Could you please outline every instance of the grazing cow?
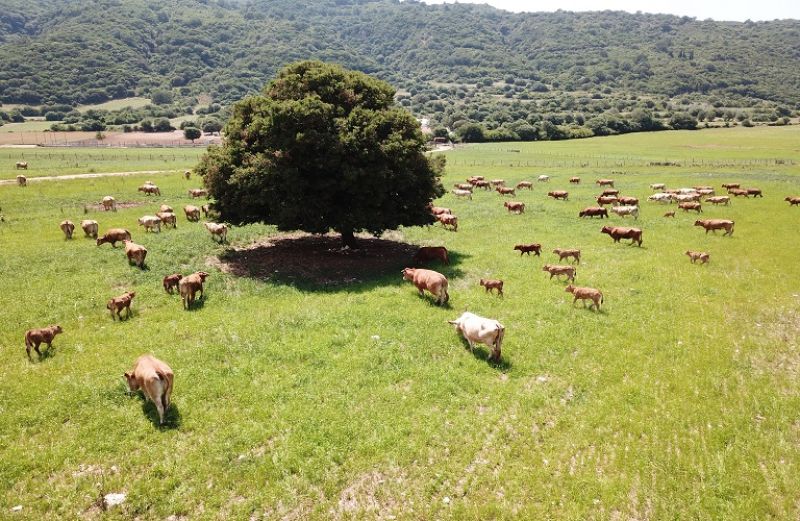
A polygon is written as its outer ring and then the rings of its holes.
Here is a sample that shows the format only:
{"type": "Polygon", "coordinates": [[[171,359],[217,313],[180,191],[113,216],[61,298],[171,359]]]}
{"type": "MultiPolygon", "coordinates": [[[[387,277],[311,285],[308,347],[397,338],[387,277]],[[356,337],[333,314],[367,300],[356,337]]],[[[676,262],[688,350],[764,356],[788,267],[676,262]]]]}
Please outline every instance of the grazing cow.
{"type": "Polygon", "coordinates": [[[53,340],[56,335],[62,333],[64,329],[59,325],[53,325],[43,328],[31,329],[26,331],[25,338],[26,351],[29,359],[30,359],[30,351],[32,347],[41,358],[42,355],[39,346],[43,343],[47,344],[48,352],[51,348],[51,345],[53,340]]]}
{"type": "Polygon", "coordinates": [[[473,185],[468,183],[455,183],[454,188],[461,190],[465,190],[471,192],[473,191],[473,185]]]}
{"type": "Polygon", "coordinates": [[[192,222],[196,222],[200,220],[200,210],[198,207],[191,205],[184,206],[184,210],[187,220],[192,222]]]}
{"type": "Polygon", "coordinates": [[[666,192],[657,193],[652,195],[648,197],[648,201],[652,201],[662,203],[668,203],[672,201],[672,195],[666,192]]]}
{"type": "Polygon", "coordinates": [[[16,170],[22,169],[27,170],[28,168],[28,163],[26,162],[16,162],[15,167],[16,170]]]}
{"type": "Polygon", "coordinates": [[[179,291],[184,309],[189,310],[195,301],[196,295],[199,291],[200,297],[204,297],[204,289],[203,285],[209,273],[200,271],[202,272],[196,272],[180,279],[178,285],[179,291]]]}
{"type": "Polygon", "coordinates": [[[715,194],[715,190],[711,189],[700,189],[696,192],[702,196],[714,196],[715,194]]]}
{"type": "Polygon", "coordinates": [[[197,198],[207,196],[209,192],[205,189],[189,189],[188,191],[189,195],[193,198],[197,198]]]}
{"type": "Polygon", "coordinates": [[[465,197],[469,199],[470,200],[472,200],[472,191],[466,190],[455,189],[450,192],[457,197],[465,197]]]}
{"type": "Polygon", "coordinates": [[[784,200],[788,202],[789,202],[790,206],[800,205],[800,196],[787,196],[784,200]]]}
{"type": "Polygon", "coordinates": [[[566,258],[572,257],[578,265],[580,262],[581,251],[578,249],[570,249],[556,248],[551,252],[559,256],[559,261],[562,261],[566,258]]]}
{"type": "Polygon", "coordinates": [[[430,211],[432,215],[436,216],[444,214],[452,214],[452,213],[451,209],[443,207],[430,206],[430,211]]]}
{"type": "Polygon", "coordinates": [[[721,184],[722,188],[728,190],[733,189],[737,189],[741,187],[740,183],[725,183],[721,184]]]}
{"type": "Polygon", "coordinates": [[[22,175],[17,175],[16,178],[19,187],[26,187],[27,185],[27,180],[26,176],[22,175]]]}
{"type": "Polygon", "coordinates": [[[596,182],[597,185],[602,186],[609,186],[614,187],[614,180],[610,179],[598,179],[596,182]]]}
{"type": "Polygon", "coordinates": [[[500,360],[502,343],[504,336],[505,328],[501,323],[496,320],[484,318],[469,312],[465,312],[460,317],[455,320],[447,321],[452,324],[468,343],[473,352],[475,343],[482,343],[492,348],[490,359],[496,362],[500,360]]]}
{"type": "Polygon", "coordinates": [[[98,235],[99,227],[98,222],[94,220],[83,220],[79,223],[84,232],[86,237],[97,239],[98,235]]]}
{"type": "Polygon", "coordinates": [[[476,185],[476,182],[485,180],[485,176],[471,176],[465,180],[472,185],[476,185]]]}
{"type": "Polygon", "coordinates": [[[692,193],[690,194],[681,194],[673,195],[673,199],[679,203],[686,202],[700,202],[701,195],[697,193],[692,193]]]}
{"type": "Polygon", "coordinates": [[[165,204],[161,204],[163,205],[160,205],[159,212],[166,213],[174,213],[174,212],[173,208],[165,204]]]}
{"type": "Polygon", "coordinates": [[[147,250],[144,246],[137,244],[130,240],[124,240],[125,248],[125,253],[130,264],[132,263],[138,267],[143,268],[146,256],[147,256],[147,250]]]}
{"type": "Polygon", "coordinates": [[[590,300],[593,303],[588,307],[594,306],[598,312],[600,308],[600,305],[604,302],[603,295],[600,291],[594,288],[582,287],[577,287],[570,283],[564,290],[574,295],[573,306],[578,300],[582,300],[584,307],[586,300],[590,300]]]}
{"type": "Polygon", "coordinates": [[[534,189],[533,188],[533,183],[529,181],[521,181],[517,183],[516,188],[517,189],[521,189],[526,188],[530,190],[534,189]]]}
{"type": "Polygon", "coordinates": [[[189,180],[191,177],[191,172],[190,170],[186,170],[184,173],[184,176],[186,180],[189,180]]]}
{"type": "Polygon", "coordinates": [[[449,262],[448,250],[442,246],[431,247],[427,246],[423,246],[416,252],[413,258],[414,264],[421,264],[430,261],[437,260],[447,265],[449,262]]]}
{"type": "Polygon", "coordinates": [[[131,394],[141,389],[146,398],[155,404],[158,413],[160,426],[164,424],[164,414],[169,409],[174,380],[173,370],[165,363],[150,355],[142,355],[136,361],[132,371],[124,373],[131,394]]]}
{"type": "Polygon", "coordinates": [[[619,196],[617,202],[617,204],[622,205],[634,206],[638,206],[639,202],[639,199],[635,197],[627,196],[619,196]]]}
{"type": "Polygon", "coordinates": [[[161,225],[161,219],[157,216],[150,216],[146,215],[138,219],[138,224],[144,227],[146,232],[153,232],[154,230],[160,233],[161,225]]]}
{"type": "Polygon", "coordinates": [[[569,183],[574,184],[580,184],[581,180],[581,178],[579,177],[572,177],[569,179],[569,183]]]}
{"type": "Polygon", "coordinates": [[[720,204],[729,205],[730,203],[730,197],[728,196],[713,196],[705,199],[705,203],[706,202],[716,205],[720,204]]]}
{"type": "Polygon", "coordinates": [[[548,197],[550,197],[556,200],[562,200],[567,201],[570,194],[566,191],[559,190],[557,191],[551,191],[547,193],[548,197]]]}
{"type": "Polygon", "coordinates": [[[508,211],[509,213],[513,212],[517,214],[524,213],[525,209],[525,204],[522,202],[504,202],[504,206],[508,211]]]}
{"type": "Polygon", "coordinates": [[[592,218],[598,215],[601,219],[605,217],[606,219],[608,216],[608,210],[602,207],[587,207],[579,212],[579,217],[583,218],[584,217],[588,217],[592,218]]]}
{"type": "Polygon", "coordinates": [[[515,189],[513,188],[501,186],[496,186],[496,190],[501,196],[508,195],[512,195],[512,196],[516,195],[515,193],[515,189]]]}
{"type": "Polygon", "coordinates": [[[762,190],[757,188],[747,188],[746,190],[748,194],[749,195],[754,197],[761,197],[763,198],[762,190]]]}
{"type": "Polygon", "coordinates": [[[642,230],[637,228],[617,227],[604,226],[601,230],[601,233],[607,234],[612,237],[615,243],[620,241],[620,239],[631,239],[631,244],[637,243],[640,247],[643,241],[642,238],[642,230]]]}
{"type": "Polygon", "coordinates": [[[164,277],[162,283],[165,291],[170,294],[173,294],[173,290],[178,287],[180,280],[184,277],[179,273],[173,273],[175,274],[168,275],[164,277]]]}
{"type": "Polygon", "coordinates": [[[746,198],[748,198],[750,194],[748,190],[746,189],[733,188],[729,188],[728,190],[728,194],[738,197],[742,196],[746,198]]]}
{"type": "Polygon", "coordinates": [[[697,202],[682,202],[678,204],[678,208],[683,210],[688,213],[688,211],[693,210],[698,213],[702,213],[701,203],[697,202]]]}
{"type": "Polygon", "coordinates": [[[713,188],[712,186],[704,185],[699,185],[691,187],[693,190],[699,192],[702,190],[713,190],[713,188]]]}
{"type": "Polygon", "coordinates": [[[175,214],[171,212],[157,212],[156,216],[160,219],[161,223],[163,223],[165,227],[170,226],[176,229],[177,223],[177,218],[175,214]]]}
{"type": "Polygon", "coordinates": [[[664,183],[654,183],[650,185],[650,188],[653,190],[665,190],[665,188],[666,188],[664,183]]]}
{"type": "Polygon", "coordinates": [[[156,185],[147,183],[141,186],[138,189],[139,192],[143,192],[146,195],[161,195],[160,189],[156,185]]]}
{"type": "Polygon", "coordinates": [[[612,205],[618,202],[618,198],[615,196],[600,196],[597,198],[597,202],[600,206],[611,205],[612,205]]]}
{"type": "Polygon", "coordinates": [[[214,240],[214,237],[218,237],[220,242],[227,242],[227,237],[228,227],[226,224],[222,224],[209,222],[204,222],[204,227],[208,230],[214,240]]]}
{"type": "Polygon", "coordinates": [[[505,180],[501,179],[494,179],[490,181],[492,187],[496,187],[505,186],[505,180]]]}
{"type": "Polygon", "coordinates": [[[116,201],[114,197],[110,196],[106,196],[102,199],[101,203],[103,207],[104,211],[116,211],[116,201]]]}
{"type": "Polygon", "coordinates": [[[97,247],[105,243],[110,243],[112,247],[116,247],[116,242],[120,242],[131,239],[131,235],[129,231],[125,229],[120,229],[114,228],[108,230],[104,235],[96,240],[97,247]]]}
{"type": "Polygon", "coordinates": [[[477,188],[481,188],[487,191],[491,189],[491,183],[487,181],[483,180],[477,180],[473,185],[477,188]]]}
{"type": "Polygon", "coordinates": [[[619,194],[619,190],[617,189],[610,188],[608,189],[604,189],[601,194],[601,196],[618,196],[619,194]]]}
{"type": "Polygon", "coordinates": [[[131,314],[130,306],[135,295],[135,292],[127,292],[117,297],[111,298],[107,303],[107,309],[109,309],[112,317],[112,320],[115,319],[115,312],[117,318],[122,319],[121,314],[122,310],[126,310],[126,318],[129,318],[131,314]]]}
{"type": "Polygon", "coordinates": [[[436,303],[440,305],[448,302],[449,298],[448,290],[448,281],[446,277],[440,273],[431,270],[415,268],[405,268],[402,272],[403,279],[410,281],[417,287],[420,296],[424,296],[424,290],[426,290],[436,297],[436,303]]]}
{"type": "Polygon", "coordinates": [[[70,220],[65,220],[60,223],[60,228],[64,234],[67,239],[72,239],[73,234],[75,226],[70,220]]]}
{"type": "Polygon", "coordinates": [[[558,278],[562,275],[566,275],[566,281],[575,281],[576,271],[575,267],[566,265],[554,265],[546,264],[542,267],[542,271],[549,272],[551,280],[554,276],[558,278]]]}
{"type": "Polygon", "coordinates": [[[458,226],[458,220],[456,216],[451,214],[440,214],[436,216],[437,221],[441,223],[446,230],[449,226],[452,231],[457,232],[458,226]]]}
{"type": "Polygon", "coordinates": [[[537,179],[538,182],[549,182],[550,178],[550,176],[546,175],[539,175],[537,179]]]}
{"type": "Polygon", "coordinates": [[[674,218],[676,213],[673,209],[672,211],[667,212],[662,216],[666,218],[672,217],[673,218],[674,218]]]}
{"type": "Polygon", "coordinates": [[[497,290],[499,296],[503,296],[503,289],[504,281],[497,279],[486,279],[480,278],[479,285],[484,287],[487,292],[493,293],[493,290],[497,290]]]}
{"type": "Polygon", "coordinates": [[[722,219],[706,219],[702,220],[696,220],[693,226],[701,226],[706,230],[706,234],[710,231],[716,232],[719,229],[724,229],[725,231],[724,235],[732,235],[734,228],[734,221],[722,219]]]}
{"type": "Polygon", "coordinates": [[[693,264],[699,260],[702,264],[706,264],[710,259],[709,254],[705,252],[687,251],[685,253],[690,259],[693,264]]]}
{"type": "Polygon", "coordinates": [[[624,205],[622,206],[615,206],[611,208],[612,212],[622,217],[629,215],[633,216],[637,221],[639,214],[639,207],[635,205],[624,205]]]}
{"type": "Polygon", "coordinates": [[[697,192],[694,188],[682,187],[684,188],[679,188],[673,191],[677,194],[696,194],[697,192]]]}
{"type": "Polygon", "coordinates": [[[531,252],[533,252],[535,256],[541,256],[541,244],[537,243],[532,243],[530,244],[519,244],[515,245],[513,249],[516,251],[520,251],[520,255],[527,254],[530,256],[531,252]]]}

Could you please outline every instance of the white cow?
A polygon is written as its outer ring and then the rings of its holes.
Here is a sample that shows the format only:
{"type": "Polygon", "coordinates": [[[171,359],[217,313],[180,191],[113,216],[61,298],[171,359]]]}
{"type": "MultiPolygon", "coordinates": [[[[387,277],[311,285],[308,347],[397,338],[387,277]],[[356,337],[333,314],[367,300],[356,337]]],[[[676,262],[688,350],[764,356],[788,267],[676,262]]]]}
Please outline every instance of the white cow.
{"type": "Polygon", "coordinates": [[[650,188],[654,190],[662,190],[662,192],[666,188],[664,183],[654,183],[650,185],[650,188]]]}
{"type": "Polygon", "coordinates": [[[683,193],[675,195],[674,198],[677,202],[686,202],[695,201],[699,202],[701,197],[700,193],[695,192],[691,193],[683,193]]]}
{"type": "Polygon", "coordinates": [[[629,205],[627,206],[615,206],[611,208],[612,212],[622,217],[627,215],[631,215],[638,220],[639,212],[639,207],[635,205],[629,205]]]}
{"type": "Polygon", "coordinates": [[[221,224],[209,222],[204,222],[204,225],[211,235],[213,240],[214,237],[219,237],[220,242],[226,242],[227,238],[227,234],[228,228],[226,224],[221,224]]]}
{"type": "Polygon", "coordinates": [[[160,217],[147,215],[138,219],[139,225],[144,227],[146,231],[156,231],[160,233],[161,221],[160,217]]]}
{"type": "Polygon", "coordinates": [[[546,175],[541,175],[536,179],[540,182],[547,182],[550,180],[550,176],[546,175]]]}
{"type": "Polygon", "coordinates": [[[451,191],[455,196],[460,197],[466,197],[471,200],[472,198],[472,192],[467,190],[455,189],[451,191]]]}
{"type": "Polygon", "coordinates": [[[662,203],[669,203],[672,199],[672,195],[668,193],[663,192],[657,193],[652,195],[648,197],[648,200],[662,203]]]}
{"type": "Polygon", "coordinates": [[[456,330],[460,332],[467,341],[471,349],[474,350],[474,343],[482,343],[492,348],[492,353],[490,358],[495,361],[499,361],[501,354],[501,347],[504,336],[505,328],[501,323],[496,320],[482,317],[469,312],[464,312],[458,319],[447,322],[456,327],[456,330]]]}

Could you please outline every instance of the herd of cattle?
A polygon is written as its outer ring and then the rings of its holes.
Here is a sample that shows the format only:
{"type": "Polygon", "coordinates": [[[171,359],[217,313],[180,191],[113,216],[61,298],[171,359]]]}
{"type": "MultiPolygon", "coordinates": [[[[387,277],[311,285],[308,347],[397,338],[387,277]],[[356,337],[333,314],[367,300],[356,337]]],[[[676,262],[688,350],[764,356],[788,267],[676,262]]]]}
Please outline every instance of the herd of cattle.
{"type": "MultiPolygon", "coordinates": [[[[139,389],[156,405],[161,424],[170,399],[174,375],[167,364],[149,355],[142,355],[136,362],[132,371],[124,374],[132,393],[139,389]]],[[[723,184],[729,195],[718,196],[711,186],[696,186],[691,188],[667,189],[664,184],[657,183],[650,186],[658,192],[648,197],[648,201],[659,203],[677,203],[680,210],[702,213],[702,203],[730,205],[730,197],[763,197],[761,190],[754,188],[741,188],[739,184],[723,184]]],[[[500,361],[505,328],[499,321],[464,312],[459,318],[449,321],[465,339],[472,350],[477,342],[491,347],[490,360],[500,361]]],[[[602,292],[596,288],[575,286],[576,265],[581,263],[580,249],[557,248],[552,251],[560,260],[571,259],[571,264],[544,264],[542,270],[552,278],[564,276],[567,283],[565,290],[573,295],[573,305],[579,300],[598,311],[605,300],[602,292]]],[[[639,218],[639,198],[621,195],[612,179],[597,179],[596,184],[604,190],[597,196],[597,206],[586,207],[577,214],[579,218],[609,218],[608,207],[619,217],[639,218]]],[[[128,262],[143,268],[148,251],[144,246],[134,243],[128,229],[112,228],[100,235],[98,221],[86,219],[79,223],[86,236],[95,239],[98,246],[109,242],[115,248],[117,242],[123,242],[128,262]]],[[[426,291],[432,294],[440,305],[449,302],[448,279],[437,271],[418,267],[406,267],[402,272],[403,278],[413,283],[422,297],[426,291]]],[[[164,291],[172,295],[177,287],[184,309],[191,309],[198,293],[202,296],[204,283],[209,274],[201,271],[186,276],[176,273],[165,276],[162,282],[164,291]]],[[[487,180],[482,176],[470,176],[465,183],[457,183],[452,191],[454,196],[471,200],[476,189],[494,190],[501,196],[515,196],[517,190],[533,190],[533,181],[522,181],[509,188],[502,179],[487,180]]],[[[156,215],[146,215],[137,220],[145,232],[160,233],[162,228],[177,228],[177,216],[169,205],[161,205],[156,215]]],[[[40,345],[44,343],[50,348],[55,336],[64,331],[59,324],[28,330],[24,336],[28,358],[32,348],[41,357],[40,345]]],[[[634,227],[604,226],[599,230],[617,242],[625,238],[641,247],[643,240],[643,230],[634,227]]],[[[136,292],[130,291],[108,300],[107,306],[112,318],[121,320],[123,311],[129,317],[136,292]]],[[[413,261],[415,266],[434,261],[450,264],[446,247],[419,247],[413,261]]],[[[433,217],[445,228],[457,232],[458,219],[449,208],[429,205],[433,217]]],[[[725,230],[724,235],[732,235],[735,221],[723,219],[701,219],[693,223],[707,231],[725,230]]],[[[186,205],[183,209],[188,222],[200,221],[200,212],[208,216],[210,209],[208,204],[200,206],[186,205]]],[[[226,225],[206,221],[204,225],[213,238],[226,242],[228,229],[226,225]]],[[[488,292],[503,295],[503,280],[481,278],[479,284],[488,292]]],[[[541,257],[541,243],[516,244],[513,251],[541,257]]],[[[520,201],[504,201],[503,207],[510,213],[521,214],[525,213],[525,203],[520,201]]],[[[706,264],[710,258],[708,252],[686,251],[690,261],[706,264]]],[[[160,188],[148,181],[137,189],[146,195],[161,195],[160,188]]],[[[76,225],[66,219],[59,225],[67,239],[72,239],[76,225]]],[[[105,211],[117,211],[115,197],[105,196],[100,204],[105,211]]],[[[553,199],[566,201],[570,198],[567,190],[553,190],[546,194],[553,199]]],[[[192,198],[208,197],[207,190],[192,189],[188,193],[192,198]]],[[[800,197],[785,197],[791,206],[800,205],[800,197]]],[[[27,179],[21,175],[17,177],[19,186],[27,186],[27,179]]],[[[569,184],[581,184],[581,177],[571,177],[569,184]]],[[[550,182],[550,176],[540,175],[537,182],[550,182]]],[[[19,162],[17,169],[27,169],[27,163],[19,162]]],[[[669,211],[663,216],[674,217],[676,211],[669,211]]],[[[190,171],[184,176],[189,179],[190,171]]]]}

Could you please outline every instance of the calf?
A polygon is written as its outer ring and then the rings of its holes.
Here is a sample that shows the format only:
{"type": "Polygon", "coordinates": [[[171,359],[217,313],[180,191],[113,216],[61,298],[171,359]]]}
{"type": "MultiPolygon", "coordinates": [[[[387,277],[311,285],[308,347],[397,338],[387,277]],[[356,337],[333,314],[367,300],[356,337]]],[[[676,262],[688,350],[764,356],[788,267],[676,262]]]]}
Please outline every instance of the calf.
{"type": "Polygon", "coordinates": [[[529,181],[521,181],[517,183],[516,188],[517,189],[521,189],[526,188],[530,190],[534,189],[533,188],[533,183],[529,181]]]}
{"type": "Polygon", "coordinates": [[[184,212],[188,221],[195,222],[200,221],[200,210],[198,207],[191,205],[185,205],[184,208],[184,212]]]}
{"type": "Polygon", "coordinates": [[[189,188],[188,193],[192,198],[196,198],[203,197],[208,195],[208,191],[205,189],[190,189],[189,188]]]}
{"type": "Polygon", "coordinates": [[[68,239],[72,239],[73,234],[75,226],[72,222],[68,220],[64,220],[59,225],[67,240],[68,239]]]}
{"type": "Polygon", "coordinates": [[[180,279],[178,285],[179,291],[184,309],[189,310],[193,304],[196,298],[196,294],[199,292],[201,298],[204,294],[204,283],[209,274],[201,271],[202,272],[196,272],[180,279]]]}
{"type": "Polygon", "coordinates": [[[504,202],[504,206],[508,211],[509,213],[513,212],[517,214],[524,213],[525,209],[525,204],[521,202],[504,202]]]}
{"type": "Polygon", "coordinates": [[[116,211],[116,201],[114,197],[110,196],[106,196],[102,199],[101,203],[103,207],[104,211],[116,211]]]}
{"type": "Polygon", "coordinates": [[[700,260],[701,264],[705,264],[709,261],[710,257],[708,253],[705,252],[687,251],[685,253],[690,259],[693,264],[700,260]]]}
{"type": "Polygon", "coordinates": [[[162,283],[165,291],[170,294],[173,294],[174,289],[178,287],[180,280],[184,277],[179,273],[173,273],[175,274],[168,275],[164,277],[162,283]]]}
{"type": "Polygon", "coordinates": [[[472,191],[468,190],[455,189],[450,192],[457,197],[465,197],[469,199],[470,200],[472,200],[472,191]]]}
{"type": "Polygon", "coordinates": [[[538,182],[549,182],[550,178],[550,176],[546,175],[539,175],[537,179],[538,182]]]}
{"type": "Polygon", "coordinates": [[[501,186],[496,186],[496,190],[501,196],[508,195],[516,195],[515,193],[515,189],[513,188],[501,186]]]}
{"type": "Polygon", "coordinates": [[[662,216],[666,218],[670,217],[674,218],[676,213],[674,210],[672,211],[667,212],[662,216]]]}
{"type": "Polygon", "coordinates": [[[417,287],[420,296],[424,296],[424,290],[426,290],[436,297],[436,303],[440,305],[448,302],[449,298],[448,290],[448,281],[446,277],[440,273],[431,270],[415,268],[405,268],[402,272],[403,279],[410,281],[417,287]]]}
{"type": "Polygon", "coordinates": [[[112,317],[112,320],[115,319],[115,312],[117,318],[122,319],[121,315],[122,309],[126,310],[126,318],[129,318],[131,314],[131,310],[130,308],[132,301],[135,296],[135,292],[127,292],[117,297],[111,298],[107,303],[107,309],[109,309],[112,317]]]}
{"type": "Polygon", "coordinates": [[[413,262],[417,265],[430,261],[437,260],[445,264],[449,264],[448,250],[442,246],[433,247],[423,246],[416,252],[413,258],[413,262]]]}
{"type": "Polygon", "coordinates": [[[124,240],[125,248],[125,253],[128,259],[129,263],[132,263],[138,267],[143,268],[145,260],[147,254],[147,250],[144,246],[137,244],[130,240],[124,240]]]}
{"type": "Polygon", "coordinates": [[[569,183],[574,184],[580,184],[581,180],[581,178],[579,177],[572,177],[569,179],[569,183]]]}
{"type": "Polygon", "coordinates": [[[129,231],[125,229],[120,229],[114,228],[108,230],[104,235],[96,240],[97,247],[106,243],[110,243],[112,247],[116,247],[116,242],[120,242],[131,239],[131,235],[129,231]]]}
{"type": "Polygon", "coordinates": [[[540,256],[541,250],[541,244],[537,243],[533,243],[529,244],[519,244],[515,245],[513,249],[516,251],[520,251],[520,255],[527,254],[530,256],[531,252],[533,252],[535,256],[540,256]]]}
{"type": "Polygon", "coordinates": [[[602,207],[588,207],[583,209],[583,210],[579,212],[579,217],[583,218],[584,217],[588,217],[592,218],[598,215],[601,219],[604,218],[608,218],[608,210],[602,207]]]}
{"type": "Polygon", "coordinates": [[[146,195],[161,195],[160,189],[155,185],[147,183],[141,186],[138,189],[139,192],[143,192],[146,195]]]}
{"type": "Polygon", "coordinates": [[[26,187],[27,185],[27,180],[26,176],[22,175],[17,175],[16,178],[19,187],[26,187]]]}
{"type": "Polygon", "coordinates": [[[622,217],[629,215],[633,216],[634,218],[638,220],[639,210],[638,206],[632,205],[634,206],[627,205],[622,206],[615,206],[611,208],[612,212],[622,217]]]}
{"type": "Polygon", "coordinates": [[[47,344],[48,352],[51,348],[51,345],[53,340],[56,335],[62,333],[64,329],[59,325],[52,325],[47,327],[27,330],[25,336],[25,342],[27,355],[30,360],[30,351],[32,347],[41,358],[42,355],[39,346],[43,343],[47,344]]]}
{"type": "Polygon", "coordinates": [[[614,180],[610,179],[598,179],[596,182],[597,185],[602,186],[609,186],[614,187],[614,180]]]}
{"type": "Polygon", "coordinates": [[[15,167],[17,170],[22,169],[27,170],[28,168],[28,163],[26,162],[16,162],[15,167]]]}
{"type": "Polygon", "coordinates": [[[720,204],[729,205],[730,203],[730,196],[714,196],[708,197],[704,201],[716,205],[720,204]]]}
{"type": "Polygon", "coordinates": [[[552,191],[548,192],[547,196],[553,198],[556,200],[564,200],[564,201],[568,200],[569,193],[566,191],[562,191],[558,190],[560,191],[552,191]]]}
{"type": "Polygon", "coordinates": [[[788,202],[789,202],[790,206],[800,205],[800,196],[787,196],[784,200],[788,202]]]}
{"type": "Polygon", "coordinates": [[[504,326],[496,320],[484,318],[469,312],[465,312],[458,319],[449,321],[468,343],[472,351],[474,351],[474,343],[482,343],[492,348],[490,359],[496,362],[500,360],[501,356],[501,348],[505,330],[504,326]]]}
{"type": "Polygon", "coordinates": [[[141,390],[146,398],[155,404],[159,417],[160,426],[164,424],[164,416],[170,405],[171,394],[173,389],[174,375],[170,367],[164,362],[149,355],[142,355],[136,361],[132,371],[123,373],[131,393],[141,390]]]}
{"type": "Polygon", "coordinates": [[[144,227],[146,232],[151,232],[155,231],[160,233],[161,221],[160,217],[154,216],[144,216],[138,219],[138,224],[144,227]]]}
{"type": "Polygon", "coordinates": [[[683,210],[688,213],[688,211],[693,210],[698,213],[702,213],[701,203],[697,202],[682,202],[678,204],[678,208],[683,210]]]}
{"type": "Polygon", "coordinates": [[[98,222],[94,220],[82,220],[80,225],[84,232],[86,237],[97,239],[98,235],[99,227],[98,222]]]}
{"type": "Polygon", "coordinates": [[[642,230],[637,228],[615,227],[604,226],[601,230],[601,232],[609,235],[613,238],[614,242],[619,242],[622,238],[631,239],[631,244],[636,243],[640,246],[642,245],[642,230]]]}
{"type": "Polygon", "coordinates": [[[436,216],[438,222],[440,222],[446,230],[449,226],[452,231],[456,232],[458,228],[458,221],[457,217],[451,214],[441,214],[436,216]]]}
{"type": "Polygon", "coordinates": [[[497,279],[486,279],[480,278],[479,285],[484,287],[487,292],[493,293],[493,290],[497,290],[499,296],[503,296],[503,289],[504,281],[497,279]]]}
{"type": "Polygon", "coordinates": [[[157,212],[156,216],[158,217],[161,222],[165,227],[170,226],[176,229],[177,223],[177,218],[175,214],[171,212],[157,212]]]}
{"type": "Polygon", "coordinates": [[[600,291],[594,288],[582,287],[577,287],[571,284],[566,287],[565,291],[574,294],[573,306],[578,300],[582,300],[585,307],[585,300],[591,300],[590,309],[594,304],[595,309],[599,311],[600,305],[604,302],[603,295],[600,291]]]}
{"type": "Polygon", "coordinates": [[[695,221],[694,226],[701,226],[706,230],[706,234],[710,231],[714,231],[715,234],[717,229],[724,229],[725,231],[724,235],[732,235],[734,228],[734,221],[721,219],[706,219],[695,221]]]}
{"type": "Polygon", "coordinates": [[[227,242],[227,238],[228,226],[224,224],[208,222],[204,222],[204,225],[211,235],[213,240],[214,237],[218,237],[220,242],[227,242]]]}
{"type": "Polygon", "coordinates": [[[665,184],[663,183],[654,183],[650,185],[650,188],[654,190],[665,190],[665,184]]]}
{"type": "Polygon", "coordinates": [[[556,248],[551,252],[559,256],[559,261],[562,261],[563,259],[572,257],[578,265],[580,262],[581,251],[578,249],[568,249],[556,248]]]}
{"type": "Polygon", "coordinates": [[[562,275],[566,275],[566,281],[575,281],[576,271],[575,267],[566,265],[554,265],[546,264],[542,267],[542,271],[549,272],[551,280],[554,276],[558,278],[562,275]]]}

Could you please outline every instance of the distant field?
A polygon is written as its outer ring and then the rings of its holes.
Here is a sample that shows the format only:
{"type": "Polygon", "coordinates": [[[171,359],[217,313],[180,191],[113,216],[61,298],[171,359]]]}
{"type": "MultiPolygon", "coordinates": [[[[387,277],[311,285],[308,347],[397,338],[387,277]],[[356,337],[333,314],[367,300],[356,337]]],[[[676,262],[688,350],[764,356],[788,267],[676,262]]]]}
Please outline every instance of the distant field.
{"type": "MultiPolygon", "coordinates": [[[[438,308],[399,277],[404,256],[379,273],[353,267],[347,281],[325,282],[333,270],[319,256],[359,258],[360,253],[328,251],[277,256],[275,245],[245,253],[236,250],[276,240],[277,231],[264,224],[231,229],[228,246],[213,243],[201,225],[179,216],[178,229],[145,235],[135,220],[166,202],[180,211],[197,182],[174,175],[155,179],[164,195],[151,199],[135,191],[146,176],[32,183],[27,188],[0,185],[0,312],[0,517],[136,519],[798,519],[800,515],[800,239],[800,209],[782,201],[786,195],[800,195],[800,128],[763,128],[633,135],[577,141],[497,144],[463,147],[447,153],[446,188],[476,173],[512,184],[547,172],[553,178],[513,197],[527,205],[524,215],[508,215],[498,193],[477,192],[471,202],[446,195],[436,204],[452,208],[461,222],[456,234],[436,226],[400,229],[386,239],[448,247],[452,264],[431,266],[450,277],[450,307],[438,308]],[[697,215],[679,212],[673,220],[661,216],[675,206],[641,202],[641,219],[579,220],[577,211],[595,203],[598,176],[612,177],[623,194],[646,198],[654,181],[677,187],[737,181],[764,190],[762,199],[737,199],[728,207],[703,206],[702,217],[734,219],[733,237],[709,234],[692,225],[697,215]],[[176,370],[174,401],[165,429],[154,426],[154,407],[126,393],[121,374],[144,352],[153,352],[176,370]],[[149,251],[146,271],[128,267],[121,248],[98,247],[79,230],[71,242],[62,238],[59,221],[97,218],[102,229],[126,226],[149,251]],[[488,364],[483,347],[471,353],[446,322],[466,310],[499,319],[507,328],[501,364],[488,364]],[[606,301],[600,313],[573,306],[563,281],[548,280],[541,265],[556,262],[555,246],[582,249],[576,284],[602,289],[606,301]],[[189,313],[160,287],[164,274],[201,270],[211,273],[202,304],[189,313]],[[50,357],[28,362],[22,341],[25,329],[53,323],[64,326],[50,357]],[[635,226],[644,229],[644,247],[615,244],[598,230],[605,224],[635,226]],[[108,297],[135,289],[132,319],[114,323],[104,306],[108,297]],[[113,214],[83,208],[111,194],[127,207],[113,214]],[[481,277],[505,279],[505,298],[487,295],[477,284],[481,277]],[[103,513],[100,498],[111,491],[128,494],[125,504],[103,513]],[[511,248],[520,242],[541,242],[542,258],[521,256],[511,248]],[[710,251],[710,265],[692,265],[684,254],[687,249],[710,251]],[[553,201],[547,190],[569,189],[570,201],[553,201]],[[583,178],[579,187],[566,182],[573,175],[583,178]]],[[[51,158],[50,172],[70,169],[51,158]]],[[[105,169],[101,158],[81,160],[105,169]]],[[[127,164],[158,164],[142,157],[127,164]]]]}
{"type": "Polygon", "coordinates": [[[135,108],[140,108],[151,104],[150,99],[141,97],[129,97],[131,98],[126,98],[108,101],[103,103],[90,105],[82,105],[78,106],[78,110],[85,112],[91,109],[102,110],[117,110],[128,107],[135,108]]]}
{"type": "Polygon", "coordinates": [[[37,132],[41,132],[50,129],[51,125],[56,122],[40,120],[29,120],[21,123],[6,123],[0,127],[0,133],[14,133],[37,132]]]}

